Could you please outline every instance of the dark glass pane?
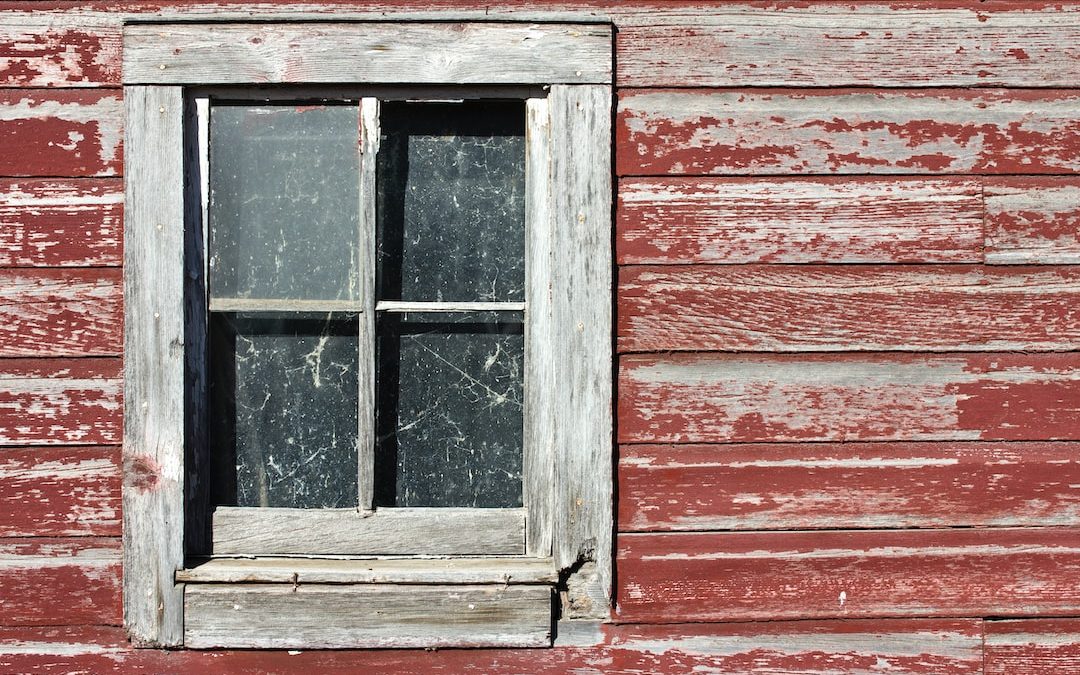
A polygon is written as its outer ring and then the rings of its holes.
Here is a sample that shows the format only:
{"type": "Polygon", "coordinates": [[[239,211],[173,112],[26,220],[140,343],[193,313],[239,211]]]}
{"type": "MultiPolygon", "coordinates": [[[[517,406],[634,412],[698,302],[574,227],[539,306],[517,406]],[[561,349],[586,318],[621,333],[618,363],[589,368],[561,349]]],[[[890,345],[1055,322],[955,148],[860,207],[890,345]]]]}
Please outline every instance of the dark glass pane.
{"type": "Polygon", "coordinates": [[[458,104],[384,103],[381,115],[382,138],[377,164],[378,297],[414,301],[522,301],[524,297],[524,237],[525,151],[523,102],[474,101],[458,104]]]}
{"type": "Polygon", "coordinates": [[[378,392],[376,470],[376,503],[383,506],[514,507],[522,505],[521,472],[522,459],[524,339],[519,312],[469,314],[387,314],[379,317],[377,355],[377,382],[378,392]]]}
{"type": "Polygon", "coordinates": [[[211,325],[211,451],[216,483],[214,489],[217,504],[309,508],[349,507],[357,505],[357,376],[358,352],[356,315],[290,315],[213,314],[211,325]]]}
{"type": "Polygon", "coordinates": [[[210,110],[210,288],[213,298],[344,300],[357,298],[358,224],[359,203],[358,108],[354,105],[315,106],[215,105],[210,110]]]}

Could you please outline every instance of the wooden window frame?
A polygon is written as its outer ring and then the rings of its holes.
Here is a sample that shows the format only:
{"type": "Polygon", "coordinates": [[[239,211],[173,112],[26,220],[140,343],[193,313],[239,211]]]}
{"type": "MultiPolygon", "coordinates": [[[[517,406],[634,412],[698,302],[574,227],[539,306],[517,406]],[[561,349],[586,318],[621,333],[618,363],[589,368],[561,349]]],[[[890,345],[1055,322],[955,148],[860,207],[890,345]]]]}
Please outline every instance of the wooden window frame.
{"type": "MultiPolygon", "coordinates": [[[[611,26],[601,24],[367,22],[342,23],[128,24],[124,32],[125,138],[125,262],[124,615],[129,636],[139,646],[319,648],[323,647],[546,646],[552,638],[552,590],[572,589],[594,603],[562,614],[607,619],[612,565],[611,26]],[[207,385],[201,364],[205,347],[205,271],[201,257],[183,254],[202,247],[202,215],[197,96],[206,87],[235,87],[251,92],[265,85],[353,87],[374,100],[387,85],[449,89],[507,87],[547,94],[527,96],[527,170],[546,175],[546,180],[529,179],[527,213],[526,440],[523,518],[510,509],[399,509],[303,514],[303,528],[315,527],[337,543],[321,552],[297,544],[295,513],[272,513],[279,509],[222,509],[214,515],[213,558],[192,567],[192,552],[208,551],[208,510],[200,504],[203,412],[196,405],[207,385]],[[463,551],[454,534],[479,528],[496,533],[490,544],[463,551]],[[442,537],[405,536],[423,519],[442,537]],[[524,537],[523,551],[499,543],[499,532],[524,537]],[[475,517],[505,520],[498,528],[478,523],[475,517]]],[[[374,189],[373,151],[362,154],[362,187],[374,189]]],[[[372,339],[373,310],[361,322],[361,340],[372,339]]],[[[374,405],[373,383],[363,382],[360,396],[374,405]]],[[[364,124],[372,124],[370,102],[360,108],[364,124]]],[[[360,504],[371,507],[361,480],[360,504]]],[[[361,477],[370,462],[361,455],[361,477]]]]}

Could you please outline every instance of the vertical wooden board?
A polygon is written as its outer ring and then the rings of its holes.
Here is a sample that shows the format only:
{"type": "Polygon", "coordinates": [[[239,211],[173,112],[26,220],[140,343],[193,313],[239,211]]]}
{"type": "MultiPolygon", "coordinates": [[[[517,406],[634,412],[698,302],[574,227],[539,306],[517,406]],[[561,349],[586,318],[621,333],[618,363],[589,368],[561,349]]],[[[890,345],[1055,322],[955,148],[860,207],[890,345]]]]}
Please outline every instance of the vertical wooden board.
{"type": "Polygon", "coordinates": [[[10,626],[31,625],[119,625],[121,619],[120,604],[120,541],[115,538],[51,539],[0,539],[0,625],[10,626]]]}
{"type": "Polygon", "coordinates": [[[116,179],[85,179],[73,180],[51,179],[0,179],[0,267],[71,267],[118,266],[121,261],[121,231],[123,192],[122,183],[116,179]]]}
{"type": "Polygon", "coordinates": [[[119,14],[98,18],[42,9],[37,11],[8,12],[0,18],[0,87],[60,87],[118,85],[120,81],[121,41],[121,18],[119,14]]]}
{"type": "Polygon", "coordinates": [[[182,643],[182,590],[174,584],[174,572],[183,566],[185,370],[184,365],[184,199],[183,96],[180,87],[130,87],[125,89],[127,133],[125,159],[127,175],[125,207],[125,344],[124,477],[124,582],[125,624],[134,643],[149,646],[173,646],[182,643]]]}
{"type": "Polygon", "coordinates": [[[1056,178],[1010,177],[987,179],[985,186],[986,234],[986,262],[991,264],[1080,264],[1080,178],[1056,178]]]}
{"type": "Polygon", "coordinates": [[[1080,356],[1076,353],[1055,354],[917,355],[871,355],[741,356],[715,355],[625,356],[620,359],[618,439],[622,442],[728,442],[928,440],[1080,440],[1080,356]]]}
{"type": "Polygon", "coordinates": [[[67,447],[51,448],[39,447],[26,449],[10,448],[0,450],[0,501],[7,506],[0,514],[0,537],[61,536],[119,536],[121,523],[120,498],[120,449],[116,447],[67,447]]]}
{"type": "Polygon", "coordinates": [[[110,444],[119,442],[121,433],[121,365],[119,359],[0,359],[0,445],[27,445],[110,444]]]}
{"type": "Polygon", "coordinates": [[[942,351],[1071,350],[1080,347],[1080,270],[1074,268],[991,268],[979,266],[753,266],[653,266],[621,268],[619,276],[619,350],[626,352],[663,351],[942,351]]]}
{"type": "Polygon", "coordinates": [[[1069,45],[1080,43],[1080,18],[1074,5],[1023,7],[962,6],[939,2],[923,6],[871,3],[845,4],[821,2],[807,5],[683,5],[625,18],[617,35],[618,81],[619,86],[854,86],[888,87],[981,85],[1075,87],[1080,57],[1069,45]]]}
{"type": "Polygon", "coordinates": [[[990,621],[985,622],[985,675],[1054,675],[1080,671],[1080,619],[1033,619],[990,621]]]}
{"type": "Polygon", "coordinates": [[[0,176],[45,176],[66,177],[119,175],[121,168],[122,104],[118,90],[69,90],[63,91],[0,89],[0,133],[5,139],[5,151],[0,157],[0,176]]]}
{"type": "MultiPolygon", "coordinates": [[[[590,559],[595,562],[604,594],[610,587],[610,563],[612,516],[612,407],[611,338],[612,331],[611,184],[610,164],[611,88],[606,86],[552,86],[549,97],[551,134],[557,146],[551,152],[554,236],[557,248],[551,277],[555,341],[563,353],[574,357],[554,360],[552,382],[558,386],[555,437],[556,503],[565,510],[554,514],[554,555],[557,567],[567,568],[590,559]]],[[[600,607],[597,614],[607,616],[607,607],[600,607]]]]}
{"type": "Polygon", "coordinates": [[[855,263],[981,262],[983,245],[981,185],[970,179],[936,179],[818,178],[814,179],[634,178],[620,180],[616,226],[616,247],[618,264],[855,263]]]}
{"type": "Polygon", "coordinates": [[[619,531],[660,531],[939,527],[954,526],[1080,526],[1080,498],[1074,486],[1080,483],[1080,444],[1074,443],[823,443],[694,445],[625,445],[620,448],[619,481],[619,531]]]}
{"type": "Polygon", "coordinates": [[[618,547],[619,621],[652,623],[830,618],[909,617],[1056,616],[1076,613],[1080,602],[1074,591],[1080,580],[1080,540],[1076,529],[1031,529],[884,530],[747,533],[621,534],[618,547]]]}
{"type": "Polygon", "coordinates": [[[0,356],[72,356],[119,355],[121,351],[122,329],[122,293],[120,269],[97,269],[87,270],[37,269],[0,270],[0,356]]]}
{"type": "Polygon", "coordinates": [[[780,90],[756,91],[718,90],[623,90],[620,95],[617,134],[616,168],[619,175],[682,174],[686,175],[763,174],[852,174],[1075,173],[1080,170],[1080,120],[1076,113],[1080,95],[1070,90],[780,90]]]}

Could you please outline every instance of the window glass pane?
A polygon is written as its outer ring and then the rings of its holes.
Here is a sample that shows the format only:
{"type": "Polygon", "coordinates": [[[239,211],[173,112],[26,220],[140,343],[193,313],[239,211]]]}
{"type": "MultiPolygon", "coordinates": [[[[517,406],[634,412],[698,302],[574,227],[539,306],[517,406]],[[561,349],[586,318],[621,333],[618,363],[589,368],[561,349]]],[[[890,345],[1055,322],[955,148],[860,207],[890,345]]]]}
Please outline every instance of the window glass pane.
{"type": "Polygon", "coordinates": [[[414,506],[513,507],[522,505],[521,476],[523,427],[523,388],[524,342],[520,312],[455,314],[385,314],[378,319],[377,378],[378,393],[375,501],[381,506],[414,506]]]}
{"type": "Polygon", "coordinates": [[[345,507],[357,505],[357,376],[358,352],[356,315],[216,314],[212,316],[211,452],[214,465],[216,504],[309,508],[345,507]]]}
{"type": "Polygon", "coordinates": [[[382,133],[377,172],[378,288],[379,298],[413,301],[524,301],[525,123],[524,102],[472,101],[458,104],[384,102],[380,121],[382,133]]]}
{"type": "Polygon", "coordinates": [[[358,107],[354,105],[213,105],[210,117],[210,184],[209,207],[210,235],[210,291],[215,298],[346,300],[357,298],[358,224],[359,210],[358,107]]]}

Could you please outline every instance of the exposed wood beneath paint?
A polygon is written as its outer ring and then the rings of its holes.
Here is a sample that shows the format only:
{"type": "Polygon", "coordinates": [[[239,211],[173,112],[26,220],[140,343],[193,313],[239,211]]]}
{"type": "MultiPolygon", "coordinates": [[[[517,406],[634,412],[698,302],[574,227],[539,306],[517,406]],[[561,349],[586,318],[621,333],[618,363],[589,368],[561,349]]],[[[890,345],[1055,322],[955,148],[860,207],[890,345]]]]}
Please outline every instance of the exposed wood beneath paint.
{"type": "Polygon", "coordinates": [[[1080,264],[1080,178],[997,178],[988,180],[985,187],[986,221],[986,262],[992,264],[1080,264]]]}
{"type": "Polygon", "coordinates": [[[945,527],[952,526],[1080,526],[1080,498],[1074,486],[1080,483],[1080,443],[965,443],[808,443],[691,445],[625,445],[620,448],[618,522],[620,531],[658,531],[945,527]]]}
{"type": "Polygon", "coordinates": [[[240,583],[263,582],[267,583],[334,584],[553,584],[559,580],[552,560],[515,558],[469,558],[377,559],[355,560],[299,558],[264,558],[255,559],[235,558],[215,558],[177,572],[177,580],[183,582],[214,583],[240,583]]]}
{"type": "Polygon", "coordinates": [[[735,533],[621,534],[618,555],[620,621],[633,622],[715,621],[861,617],[1004,616],[1072,615],[1079,603],[1073,591],[1080,577],[1080,549],[1076,529],[981,529],[735,533]]]}
{"type": "Polygon", "coordinates": [[[41,269],[0,270],[0,356],[76,356],[119,355],[121,351],[123,317],[120,269],[99,269],[85,270],[41,269]]]}
{"type": "Polygon", "coordinates": [[[619,409],[619,441],[624,442],[730,442],[926,440],[1080,440],[1080,352],[1056,354],[912,355],[897,354],[768,356],[720,355],[623,356],[620,360],[619,409]]]}
{"type": "Polygon", "coordinates": [[[1073,90],[786,90],[754,91],[720,89],[714,90],[621,90],[617,130],[616,169],[619,175],[878,174],[912,173],[921,174],[1077,173],[1080,169],[1080,121],[1075,117],[1080,95],[1073,90]]]}
{"type": "Polygon", "coordinates": [[[982,262],[983,216],[980,182],[970,179],[818,178],[814,179],[632,178],[619,181],[616,243],[618,264],[855,263],[982,262]]]}
{"type": "Polygon", "coordinates": [[[0,87],[57,87],[118,85],[120,81],[121,39],[121,19],[104,13],[98,16],[74,12],[31,11],[25,12],[6,12],[0,19],[0,87]]]}
{"type": "Polygon", "coordinates": [[[985,622],[985,675],[1047,675],[1071,672],[1080,669],[1080,619],[1031,619],[992,621],[985,622]]]}
{"type": "Polygon", "coordinates": [[[542,647],[550,645],[551,623],[551,591],[545,586],[479,586],[309,585],[273,584],[218,585],[190,584],[185,593],[185,645],[194,648],[229,647],[256,648],[346,648],[350,647],[405,648],[449,646],[497,647],[542,647]]]}
{"type": "Polygon", "coordinates": [[[449,508],[382,508],[375,510],[218,507],[213,514],[213,554],[218,555],[279,555],[284,554],[379,555],[383,554],[462,555],[520,555],[524,553],[525,509],[449,508]]]}
{"type": "Polygon", "coordinates": [[[119,266],[121,258],[123,185],[119,179],[2,179],[0,183],[0,267],[78,267],[119,266]]]}
{"type": "Polygon", "coordinates": [[[128,25],[124,31],[124,82],[130,84],[242,84],[285,83],[500,84],[611,83],[611,27],[595,25],[447,23],[283,24],[210,24],[128,25]]]}
{"type": "Polygon", "coordinates": [[[1032,351],[1080,349],[1080,315],[1073,310],[1080,302],[1080,268],[994,268],[978,266],[792,266],[705,266],[623,267],[619,277],[619,350],[626,352],[661,351],[758,351],[781,352],[837,351],[1032,351]]]}
{"type": "Polygon", "coordinates": [[[105,358],[84,359],[5,359],[0,370],[0,445],[31,445],[113,444],[121,442],[121,364],[119,359],[105,358]]]}
{"type": "Polygon", "coordinates": [[[0,513],[0,537],[119,536],[121,527],[120,448],[107,447],[8,448],[0,450],[0,502],[6,506],[0,513]]]}
{"type": "Polygon", "coordinates": [[[123,109],[120,93],[116,90],[49,91],[45,90],[0,90],[0,133],[5,139],[5,152],[0,155],[0,176],[44,176],[67,177],[119,175],[121,168],[120,148],[123,122],[123,109]]]}

